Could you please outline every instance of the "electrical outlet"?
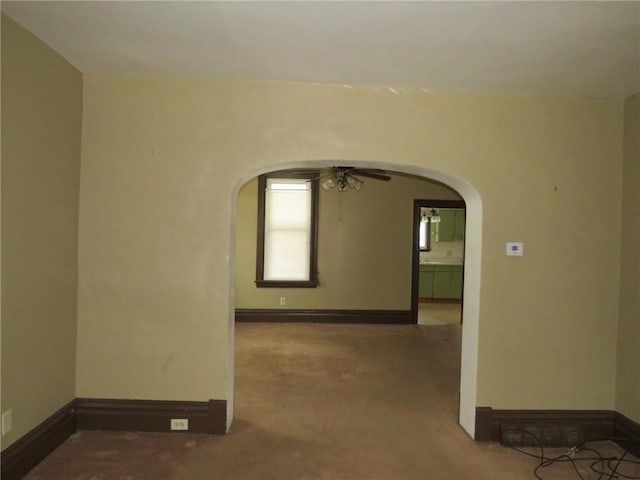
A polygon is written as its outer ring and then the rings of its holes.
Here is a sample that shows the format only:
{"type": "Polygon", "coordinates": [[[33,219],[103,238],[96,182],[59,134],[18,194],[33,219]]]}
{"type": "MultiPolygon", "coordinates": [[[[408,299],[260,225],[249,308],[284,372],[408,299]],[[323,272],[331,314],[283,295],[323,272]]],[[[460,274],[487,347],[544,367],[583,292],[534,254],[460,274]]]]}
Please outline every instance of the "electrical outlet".
{"type": "Polygon", "coordinates": [[[4,435],[8,433],[12,428],[12,410],[10,409],[1,414],[1,434],[4,435]]]}
{"type": "Polygon", "coordinates": [[[174,431],[187,431],[188,429],[188,419],[173,419],[172,417],[171,422],[171,430],[174,431]]]}
{"type": "Polygon", "coordinates": [[[282,306],[286,305],[286,297],[280,297],[280,302],[279,300],[280,306],[282,306]]]}

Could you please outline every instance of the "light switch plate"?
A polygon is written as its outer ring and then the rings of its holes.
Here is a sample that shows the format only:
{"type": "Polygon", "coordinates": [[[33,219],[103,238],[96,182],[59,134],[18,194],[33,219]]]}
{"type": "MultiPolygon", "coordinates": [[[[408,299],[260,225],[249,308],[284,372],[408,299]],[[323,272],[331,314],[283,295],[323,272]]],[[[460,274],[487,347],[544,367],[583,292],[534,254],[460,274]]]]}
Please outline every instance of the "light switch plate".
{"type": "Polygon", "coordinates": [[[507,242],[506,245],[506,255],[509,256],[523,256],[523,243],[521,242],[507,242]]]}

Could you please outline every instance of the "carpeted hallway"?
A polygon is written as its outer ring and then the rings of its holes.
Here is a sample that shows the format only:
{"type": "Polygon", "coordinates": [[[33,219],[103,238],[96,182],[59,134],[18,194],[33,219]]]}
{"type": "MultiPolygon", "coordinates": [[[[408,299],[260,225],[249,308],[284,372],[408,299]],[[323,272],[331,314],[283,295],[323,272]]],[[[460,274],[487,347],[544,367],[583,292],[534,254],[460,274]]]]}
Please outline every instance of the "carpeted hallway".
{"type": "MultiPolygon", "coordinates": [[[[231,434],[227,436],[93,432],[80,432],[74,435],[27,476],[29,480],[284,479],[398,479],[534,479],[535,460],[496,444],[473,442],[457,424],[460,341],[460,325],[424,326],[278,324],[236,324],[236,412],[231,434]]],[[[564,464],[544,472],[544,478],[559,479],[579,478],[569,464],[564,464]]],[[[604,449],[612,449],[612,444],[603,444],[604,449]]]]}

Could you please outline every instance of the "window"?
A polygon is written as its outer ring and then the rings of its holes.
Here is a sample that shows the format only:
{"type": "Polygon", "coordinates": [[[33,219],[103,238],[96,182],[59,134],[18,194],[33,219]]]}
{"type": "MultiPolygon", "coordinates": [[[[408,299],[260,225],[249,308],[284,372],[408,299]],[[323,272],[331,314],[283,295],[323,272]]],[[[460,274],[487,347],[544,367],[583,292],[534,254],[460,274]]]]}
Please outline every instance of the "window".
{"type": "Polygon", "coordinates": [[[292,178],[282,174],[275,173],[268,176],[260,176],[258,183],[258,243],[256,277],[257,287],[314,287],[318,286],[317,263],[317,235],[318,181],[311,175],[307,178],[292,178]]]}
{"type": "Polygon", "coordinates": [[[419,247],[421,251],[431,251],[431,219],[425,216],[422,216],[420,221],[419,230],[419,247]]]}

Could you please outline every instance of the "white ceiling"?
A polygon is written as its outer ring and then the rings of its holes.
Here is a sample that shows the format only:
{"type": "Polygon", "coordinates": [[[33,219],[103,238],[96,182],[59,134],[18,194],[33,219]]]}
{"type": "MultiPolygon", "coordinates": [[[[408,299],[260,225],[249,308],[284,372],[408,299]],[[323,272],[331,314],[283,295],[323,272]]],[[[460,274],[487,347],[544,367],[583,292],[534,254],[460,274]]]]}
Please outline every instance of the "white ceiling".
{"type": "Polygon", "coordinates": [[[2,10],[86,73],[185,75],[383,85],[492,92],[624,98],[640,91],[640,2],[453,2],[335,2],[184,2],[126,1],[104,2],[88,1],[2,2],[2,10]]]}

